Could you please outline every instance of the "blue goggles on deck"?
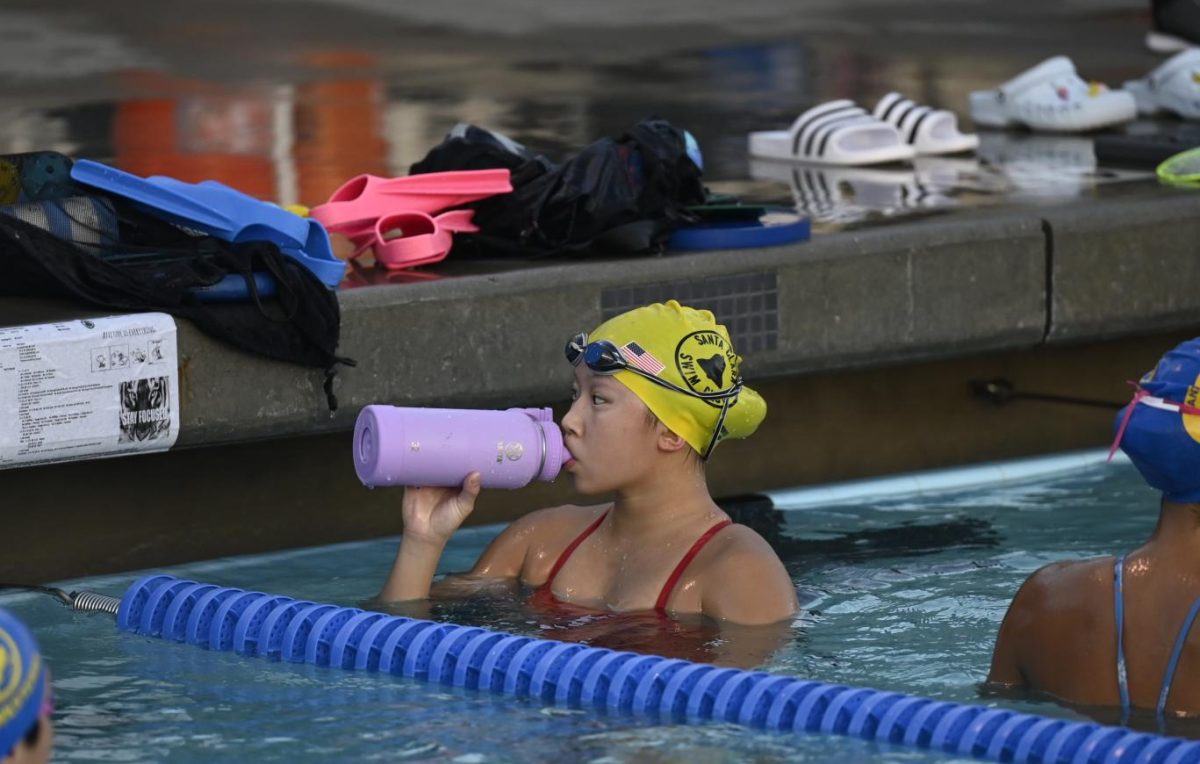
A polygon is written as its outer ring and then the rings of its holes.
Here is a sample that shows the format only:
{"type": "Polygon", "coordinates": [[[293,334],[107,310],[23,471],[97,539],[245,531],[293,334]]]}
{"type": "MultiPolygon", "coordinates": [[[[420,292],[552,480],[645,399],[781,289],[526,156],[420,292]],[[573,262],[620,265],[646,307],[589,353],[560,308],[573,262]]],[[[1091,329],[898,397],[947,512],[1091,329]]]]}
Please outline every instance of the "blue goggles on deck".
{"type": "Polygon", "coordinates": [[[595,373],[603,375],[613,375],[620,371],[628,371],[666,389],[698,399],[721,402],[720,414],[708,445],[701,454],[702,460],[707,460],[720,437],[729,407],[735,403],[744,383],[740,376],[734,378],[732,385],[727,389],[709,393],[690,390],[663,379],[629,362],[615,344],[607,340],[600,340],[589,343],[587,332],[581,332],[568,341],[564,349],[565,356],[572,366],[577,367],[582,363],[595,373]]]}

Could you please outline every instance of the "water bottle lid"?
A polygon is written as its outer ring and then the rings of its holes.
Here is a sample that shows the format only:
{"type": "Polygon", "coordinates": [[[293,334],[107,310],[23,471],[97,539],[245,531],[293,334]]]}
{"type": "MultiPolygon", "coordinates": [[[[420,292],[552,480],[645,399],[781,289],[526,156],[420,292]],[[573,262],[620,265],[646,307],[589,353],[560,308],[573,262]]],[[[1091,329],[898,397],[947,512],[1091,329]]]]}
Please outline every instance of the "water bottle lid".
{"type": "Polygon", "coordinates": [[[379,426],[374,406],[366,406],[361,411],[356,421],[352,444],[354,466],[359,479],[365,484],[369,484],[376,471],[380,457],[378,439],[382,431],[379,426]]]}
{"type": "Polygon", "coordinates": [[[374,460],[375,455],[371,429],[370,424],[365,424],[357,435],[358,458],[361,462],[369,464],[374,460]]]}
{"type": "Polygon", "coordinates": [[[572,457],[564,446],[561,430],[558,425],[551,420],[537,423],[543,433],[543,441],[546,451],[545,456],[538,475],[538,479],[544,481],[553,481],[561,470],[564,463],[572,457]]]}

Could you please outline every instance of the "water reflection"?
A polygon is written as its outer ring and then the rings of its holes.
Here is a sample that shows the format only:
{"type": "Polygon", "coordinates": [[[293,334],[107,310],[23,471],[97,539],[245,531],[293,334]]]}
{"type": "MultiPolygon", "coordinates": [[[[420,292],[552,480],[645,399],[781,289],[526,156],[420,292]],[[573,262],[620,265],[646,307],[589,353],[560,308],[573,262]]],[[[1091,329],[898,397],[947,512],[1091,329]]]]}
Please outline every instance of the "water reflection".
{"type": "Polygon", "coordinates": [[[1150,170],[1101,167],[1096,159],[1095,137],[1046,135],[981,130],[977,155],[919,156],[910,163],[867,167],[844,167],[755,159],[749,162],[751,178],[786,185],[798,210],[809,215],[827,231],[924,213],[943,212],[953,208],[1047,200],[1065,201],[1094,192],[1102,184],[1151,179],[1150,170]]]}
{"type": "Polygon", "coordinates": [[[346,276],[342,283],[342,288],[391,284],[405,284],[439,280],[445,276],[426,269],[414,269],[392,270],[373,262],[368,254],[366,257],[350,260],[346,276]]]}
{"type": "Polygon", "coordinates": [[[1093,138],[1084,136],[1058,136],[986,131],[981,134],[979,156],[982,161],[1004,173],[1015,190],[1037,195],[1072,197],[1099,178],[1096,174],[1097,165],[1093,138]]]}
{"type": "MultiPolygon", "coordinates": [[[[103,82],[95,98],[67,96],[56,102],[51,89],[34,105],[0,107],[0,154],[43,149],[112,162],[139,175],[167,174],[191,183],[214,178],[253,195],[283,204],[318,204],[346,179],[359,174],[402,175],[442,138],[448,128],[461,120],[496,129],[557,160],[648,115],[659,115],[696,134],[706,155],[705,177],[717,188],[748,188],[761,196],[790,199],[825,232],[988,204],[1068,199],[1093,193],[1100,184],[1151,177],[1147,173],[1098,167],[1092,137],[984,132],[978,155],[918,158],[910,164],[872,168],[821,167],[747,160],[746,133],[789,121],[812,104],[845,96],[869,107],[883,93],[898,88],[925,102],[962,113],[967,91],[990,84],[994,68],[987,59],[948,52],[885,52],[831,39],[796,37],[783,42],[716,45],[690,50],[668,50],[631,62],[583,62],[564,53],[523,54],[520,49],[492,59],[463,47],[416,59],[310,44],[273,55],[291,66],[267,76],[235,68],[236,50],[219,81],[213,64],[208,78],[174,76],[165,72],[197,70],[130,53],[78,68],[103,82]]],[[[433,276],[385,274],[369,267],[352,271],[346,285],[423,281],[433,276]]],[[[71,71],[58,68],[61,83],[73,83],[71,71]]],[[[21,76],[0,66],[0,78],[21,76]]],[[[453,273],[440,265],[432,273],[453,273]]]]}
{"type": "Polygon", "coordinates": [[[912,166],[896,165],[873,167],[833,167],[755,159],[750,162],[750,176],[757,180],[768,180],[787,185],[798,211],[810,216],[815,223],[843,226],[890,217],[900,213],[922,209],[933,209],[952,202],[943,188],[925,183],[912,166]]]}

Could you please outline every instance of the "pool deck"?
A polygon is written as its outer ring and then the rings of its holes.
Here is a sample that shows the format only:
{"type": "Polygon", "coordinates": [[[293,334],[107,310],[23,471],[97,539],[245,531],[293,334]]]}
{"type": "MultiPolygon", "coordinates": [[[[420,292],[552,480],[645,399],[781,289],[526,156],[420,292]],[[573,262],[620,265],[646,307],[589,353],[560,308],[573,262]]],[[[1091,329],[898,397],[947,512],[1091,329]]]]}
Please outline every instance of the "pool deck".
{"type": "Polygon", "coordinates": [[[342,292],[343,332],[341,352],[359,361],[358,367],[341,371],[337,393],[343,406],[331,417],[319,393],[322,375],[234,353],[190,331],[182,334],[181,355],[186,368],[181,446],[324,432],[349,428],[359,407],[370,404],[482,406],[562,400],[570,383],[560,353],[566,337],[626,308],[671,297],[712,307],[734,332],[735,346],[744,349],[746,378],[761,379],[921,361],[1200,327],[1200,195],[1184,193],[1136,200],[1096,202],[1041,211],[974,215],[822,237],[799,246],[545,266],[421,284],[361,288],[342,292]]]}
{"type": "MultiPolygon", "coordinates": [[[[354,288],[339,293],[343,324],[340,353],[358,361],[358,367],[341,369],[335,390],[341,407],[331,415],[322,392],[323,373],[239,352],[180,322],[181,424],[178,448],[348,430],[361,407],[373,403],[419,406],[484,407],[563,401],[571,382],[560,353],[566,337],[628,307],[672,297],[713,308],[729,326],[746,360],[743,373],[750,381],[903,364],[1200,327],[1200,194],[1153,191],[1144,198],[1092,201],[1042,210],[983,212],[825,236],[795,246],[523,267],[422,283],[354,288]]],[[[96,311],[22,300],[0,300],[0,324],[32,323],[53,317],[98,315],[96,311]]]]}

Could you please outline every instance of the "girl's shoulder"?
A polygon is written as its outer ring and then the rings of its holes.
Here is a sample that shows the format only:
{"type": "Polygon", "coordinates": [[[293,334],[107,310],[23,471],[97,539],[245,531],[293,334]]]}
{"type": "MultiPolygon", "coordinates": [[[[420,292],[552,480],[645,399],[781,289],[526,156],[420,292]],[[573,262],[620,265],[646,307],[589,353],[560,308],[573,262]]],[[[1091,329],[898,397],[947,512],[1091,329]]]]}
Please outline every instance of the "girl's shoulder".
{"type": "Polygon", "coordinates": [[[498,577],[518,577],[527,582],[543,580],[551,558],[560,549],[570,543],[570,538],[579,533],[605,511],[606,506],[597,507],[564,505],[529,512],[513,522],[495,538],[473,568],[473,573],[498,577]]]}
{"type": "Polygon", "coordinates": [[[512,532],[524,534],[536,545],[545,545],[554,546],[563,536],[572,536],[581,532],[612,507],[611,503],[596,505],[563,505],[544,508],[530,512],[520,518],[510,526],[512,532]]]}
{"type": "Polygon", "coordinates": [[[1077,560],[1066,560],[1049,563],[1034,571],[1018,589],[1009,605],[1004,621],[1012,644],[1023,650],[1037,649],[1039,644],[1068,644],[1079,631],[1093,629],[1098,618],[1110,622],[1114,606],[1113,597],[1115,557],[1102,557],[1077,560]]]}
{"type": "Polygon", "coordinates": [[[1110,593],[1115,576],[1115,556],[1101,557],[1051,562],[1034,571],[1028,578],[1022,588],[1028,588],[1034,593],[1044,593],[1055,594],[1065,589],[1076,593],[1084,589],[1101,588],[1110,593]]]}
{"type": "Polygon", "coordinates": [[[524,552],[520,575],[521,580],[530,585],[541,585],[547,578],[552,567],[567,546],[610,508],[612,504],[591,506],[567,505],[544,508],[527,514],[512,524],[504,533],[522,545],[524,552]]]}
{"type": "Polygon", "coordinates": [[[793,616],[798,609],[794,583],[774,549],[754,530],[746,526],[735,524],[723,529],[713,537],[697,557],[695,574],[701,598],[701,611],[711,617],[743,624],[759,624],[774,623],[793,616]]]}
{"type": "Polygon", "coordinates": [[[785,567],[775,551],[765,539],[750,527],[734,523],[723,528],[709,539],[700,550],[692,564],[692,570],[702,581],[715,582],[726,582],[729,576],[769,576],[789,580],[785,567]]]}
{"type": "Polygon", "coordinates": [[[712,548],[713,553],[725,557],[732,555],[739,555],[762,556],[768,559],[777,560],[778,558],[774,550],[766,540],[757,532],[748,526],[734,523],[723,529],[713,537],[707,546],[712,548]]]}

